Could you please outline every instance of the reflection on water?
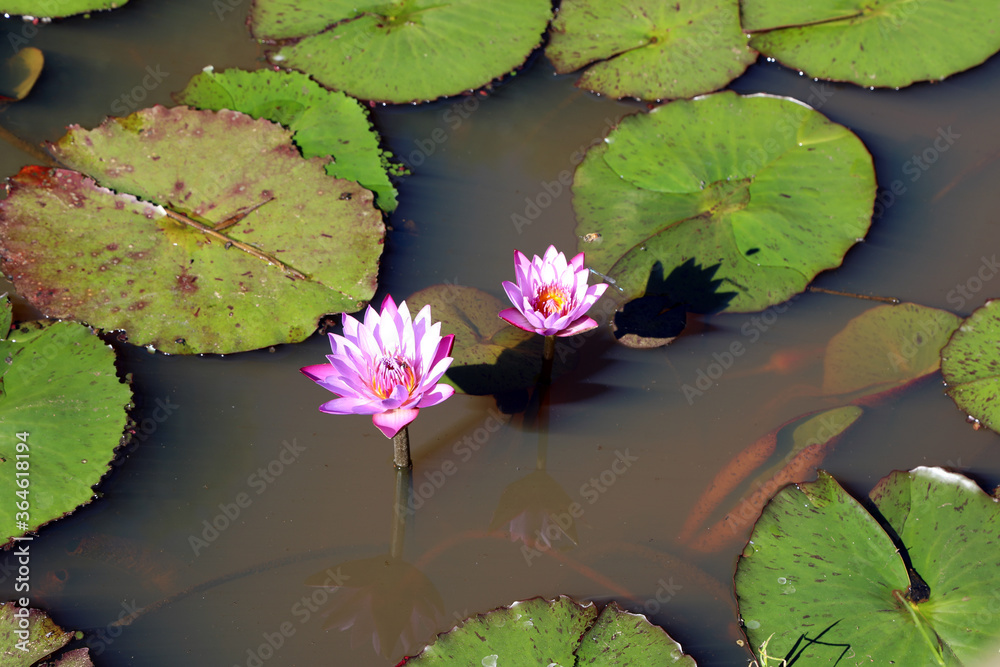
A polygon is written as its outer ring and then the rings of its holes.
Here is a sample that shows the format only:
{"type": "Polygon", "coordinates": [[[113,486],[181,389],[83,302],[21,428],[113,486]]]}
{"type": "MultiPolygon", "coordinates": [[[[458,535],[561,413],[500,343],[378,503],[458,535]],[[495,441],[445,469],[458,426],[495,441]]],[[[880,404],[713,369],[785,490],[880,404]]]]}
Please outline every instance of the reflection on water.
{"type": "MultiPolygon", "coordinates": [[[[736,551],[691,555],[676,538],[703,488],[742,447],[788,420],[823,405],[795,386],[821,386],[821,363],[768,366],[793,351],[819,348],[871,303],[807,293],[778,311],[702,318],[671,346],[646,351],[617,346],[607,325],[563,350],[575,368],[551,385],[544,473],[536,472],[541,433],[518,416],[498,420],[492,399],[457,396],[412,423],[413,489],[405,507],[406,534],[393,551],[395,481],[388,442],[362,416],[331,417],[315,410],[325,394],[297,371],[327,353],[322,335],[296,346],[224,357],[176,358],[122,347],[121,369],[133,373],[141,438],[98,488],[102,498],[43,530],[33,545],[32,576],[45,603],[64,627],[83,629],[100,665],[205,665],[391,664],[467,615],[537,595],[617,601],[662,625],[704,666],[745,664],[730,587],[736,551]],[[569,549],[541,549],[529,560],[510,535],[551,531],[524,513],[547,512],[557,487],[559,505],[575,508],[569,549]],[[738,341],[743,350],[695,397],[683,393],[738,341]],[[333,569],[352,578],[317,582],[315,576],[333,569]]],[[[570,253],[578,241],[565,175],[618,118],[643,106],[581,93],[538,56],[527,69],[485,95],[373,111],[375,121],[390,147],[415,173],[403,181],[382,264],[381,291],[399,299],[434,283],[468,284],[501,296],[514,247],[533,255],[551,244],[570,253]]],[[[1000,283],[968,281],[1000,245],[993,192],[1000,175],[994,108],[1000,100],[1000,61],[995,57],[984,66],[938,84],[875,92],[809,80],[772,64],[758,64],[732,86],[740,92],[767,91],[802,99],[858,133],[873,153],[880,183],[889,189],[866,242],[851,250],[841,268],[818,277],[821,287],[895,297],[965,313],[1000,292],[1000,283]]],[[[202,67],[255,66],[257,49],[245,36],[246,2],[221,15],[202,0],[162,3],[134,0],[118,12],[41,27],[29,43],[46,51],[47,68],[29,99],[0,113],[0,123],[30,141],[55,140],[69,122],[91,127],[122,106],[163,103],[202,67]]],[[[935,379],[865,413],[822,464],[854,493],[864,494],[890,470],[931,464],[958,467],[991,488],[1000,482],[1000,443],[995,433],[972,431],[935,379]]],[[[13,174],[28,158],[9,147],[0,148],[2,173],[13,174]]],[[[4,592],[12,593],[10,554],[2,558],[4,592]]],[[[6,21],[7,33],[21,34],[21,23],[6,21]]]]}

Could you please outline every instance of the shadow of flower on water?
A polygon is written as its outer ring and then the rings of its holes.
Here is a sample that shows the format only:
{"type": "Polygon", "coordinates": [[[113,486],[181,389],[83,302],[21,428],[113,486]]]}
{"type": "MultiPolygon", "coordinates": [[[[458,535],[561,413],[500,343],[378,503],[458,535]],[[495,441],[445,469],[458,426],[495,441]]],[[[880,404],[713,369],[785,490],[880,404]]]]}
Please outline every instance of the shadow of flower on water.
{"type": "Polygon", "coordinates": [[[402,653],[409,655],[420,649],[440,628],[444,620],[444,602],[431,581],[412,565],[390,554],[349,561],[332,567],[340,576],[341,586],[330,586],[329,568],[311,576],[304,582],[308,586],[320,586],[334,594],[325,608],[326,618],[325,628],[334,627],[350,634],[351,649],[355,649],[370,641],[376,653],[388,659],[398,656],[397,645],[402,644],[402,653]]]}
{"type": "Polygon", "coordinates": [[[502,495],[490,525],[490,530],[505,530],[513,542],[521,542],[532,549],[545,550],[551,549],[566,550],[578,544],[578,540],[575,519],[569,511],[573,501],[557,482],[542,469],[537,469],[527,476],[507,486],[502,495]]]}
{"type": "Polygon", "coordinates": [[[323,588],[332,595],[324,610],[325,628],[335,627],[344,632],[350,631],[351,648],[356,649],[370,640],[376,654],[388,659],[414,654],[440,629],[444,620],[444,602],[431,581],[416,567],[402,559],[406,525],[406,510],[412,489],[412,468],[396,468],[392,526],[389,553],[350,561],[327,568],[308,577],[304,585],[323,588]],[[401,652],[395,649],[402,643],[401,652]]]}

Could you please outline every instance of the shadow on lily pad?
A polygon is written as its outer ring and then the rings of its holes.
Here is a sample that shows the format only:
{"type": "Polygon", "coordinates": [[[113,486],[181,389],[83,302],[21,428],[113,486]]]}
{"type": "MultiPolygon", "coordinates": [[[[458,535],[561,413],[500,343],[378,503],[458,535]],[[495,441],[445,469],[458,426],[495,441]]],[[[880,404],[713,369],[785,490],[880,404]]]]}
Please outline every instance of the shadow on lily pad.
{"type": "Polygon", "coordinates": [[[621,343],[630,347],[643,348],[657,347],[671,343],[686,327],[686,312],[709,313],[724,310],[737,292],[720,291],[723,280],[714,278],[720,264],[702,267],[692,257],[682,264],[676,267],[664,278],[662,262],[656,261],[652,267],[643,296],[626,303],[614,318],[615,336],[621,343]]]}

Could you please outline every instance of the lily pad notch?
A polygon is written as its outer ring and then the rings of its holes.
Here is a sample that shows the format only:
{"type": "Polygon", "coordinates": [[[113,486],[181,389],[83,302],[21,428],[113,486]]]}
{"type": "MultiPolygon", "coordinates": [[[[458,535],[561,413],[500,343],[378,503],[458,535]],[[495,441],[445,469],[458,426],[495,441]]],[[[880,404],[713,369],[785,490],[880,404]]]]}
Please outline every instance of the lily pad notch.
{"type": "Polygon", "coordinates": [[[581,604],[563,595],[553,600],[535,598],[519,602],[468,618],[451,631],[441,634],[417,656],[404,659],[397,667],[464,667],[471,665],[500,666],[612,664],[626,665],[696,667],[696,662],[661,628],[650,623],[645,616],[624,611],[612,600],[599,614],[593,602],[581,604]]]}
{"type": "Polygon", "coordinates": [[[740,26],[739,3],[735,0],[665,2],[656,0],[563,0],[553,24],[546,52],[560,75],[587,67],[577,81],[577,86],[604,95],[652,100],[687,98],[721,89],[744,72],[757,58],[757,52],[748,46],[748,37],[740,26]]]}
{"type": "Polygon", "coordinates": [[[766,95],[739,96],[731,91],[675,102],[624,118],[602,143],[590,149],[574,175],[573,204],[578,220],[577,236],[600,232],[603,243],[585,248],[589,265],[614,279],[627,298],[665,297],[664,308],[674,305],[705,313],[705,305],[718,304],[722,312],[753,312],[782,302],[803,291],[818,273],[839,266],[848,250],[865,236],[871,223],[876,187],[872,158],[858,137],[797,100],[766,95]],[[652,285],[661,293],[648,293],[652,285]]]}
{"type": "Polygon", "coordinates": [[[920,467],[907,472],[894,472],[882,479],[870,493],[874,515],[850,495],[827,473],[821,472],[816,482],[786,487],[768,504],[739,560],[735,582],[740,615],[752,648],[766,642],[768,654],[803,664],[833,664],[841,657],[850,655],[850,664],[948,665],[977,664],[1000,644],[1000,624],[996,624],[995,593],[1000,587],[1000,552],[995,548],[1000,526],[1000,503],[971,480],[942,468],[920,467]]]}

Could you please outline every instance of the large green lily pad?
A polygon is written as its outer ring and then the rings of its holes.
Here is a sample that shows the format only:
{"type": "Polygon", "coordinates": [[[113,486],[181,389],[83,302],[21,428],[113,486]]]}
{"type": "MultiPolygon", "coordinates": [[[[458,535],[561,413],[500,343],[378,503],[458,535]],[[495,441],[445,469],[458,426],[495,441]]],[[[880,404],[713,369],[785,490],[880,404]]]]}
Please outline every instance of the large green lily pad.
{"type": "Polygon", "coordinates": [[[946,311],[910,303],[877,306],[852,319],[827,345],[824,361],[823,393],[831,395],[853,394],[854,399],[879,396],[906,386],[917,380],[937,371],[940,365],[940,351],[960,323],[960,318],[946,311]]]}
{"type": "Polygon", "coordinates": [[[974,0],[958,3],[947,0],[836,0],[815,0],[790,4],[781,0],[742,0],[743,27],[752,34],[751,45],[762,53],[814,77],[853,82],[861,86],[900,87],[919,81],[941,79],[979,64],[1000,50],[1000,15],[994,0],[974,0]]]}
{"type": "MultiPolygon", "coordinates": [[[[62,630],[44,611],[19,607],[13,602],[2,602],[0,606],[0,665],[7,667],[30,667],[67,644],[74,636],[73,632],[62,630]],[[20,636],[18,632],[28,633],[20,636]]],[[[44,664],[56,667],[93,667],[89,657],[89,649],[83,648],[62,654],[55,662],[44,664]]]]}
{"type": "Polygon", "coordinates": [[[552,13],[549,0],[507,0],[501,3],[485,3],[480,0],[453,0],[444,4],[435,0],[362,0],[256,0],[251,11],[251,30],[257,39],[280,42],[280,48],[269,55],[272,62],[306,72],[322,84],[360,98],[397,103],[428,100],[478,88],[520,66],[540,42],[552,13]]]}
{"type": "Polygon", "coordinates": [[[748,37],[741,28],[738,0],[663,2],[659,0],[563,0],[551,31],[546,53],[561,74],[592,64],[581,76],[577,85],[585,89],[619,98],[662,99],[686,98],[720,89],[741,74],[757,58],[757,53],[748,47],[748,37]]]}
{"type": "Polygon", "coordinates": [[[282,124],[294,131],[293,138],[306,158],[329,155],[334,158],[325,168],[329,175],[357,182],[376,193],[376,204],[388,213],[395,209],[397,192],[389,180],[387,155],[379,148],[379,137],[372,127],[366,110],[358,101],[342,93],[326,90],[307,76],[297,72],[264,70],[248,71],[233,69],[217,73],[209,69],[195,76],[175,98],[181,103],[193,107],[216,110],[229,109],[282,124]]]}
{"type": "Polygon", "coordinates": [[[643,616],[622,611],[613,601],[598,616],[594,603],[580,604],[562,595],[553,601],[537,598],[514,603],[468,619],[451,631],[442,634],[416,657],[405,659],[400,664],[409,667],[467,667],[471,665],[490,667],[536,667],[540,665],[579,665],[588,664],[657,667],[664,665],[692,667],[696,664],[666,632],[651,623],[643,616]]]}
{"type": "Polygon", "coordinates": [[[703,309],[704,303],[729,312],[757,311],[783,301],[803,290],[818,272],[839,266],[846,251],[864,236],[869,228],[875,193],[875,177],[870,155],[855,134],[795,100],[762,95],[744,97],[725,91],[690,101],[675,101],[646,113],[626,117],[608,136],[605,142],[591,149],[575,174],[573,186],[578,235],[600,232],[603,243],[586,248],[589,265],[611,276],[628,297],[668,295],[703,309]],[[688,263],[699,269],[700,284],[692,284],[688,263]],[[657,293],[651,294],[646,284],[656,284],[657,293]],[[663,281],[650,280],[660,270],[663,281]]]}
{"type": "Polygon", "coordinates": [[[3,371],[0,399],[0,425],[9,435],[0,441],[0,492],[10,501],[0,506],[3,544],[62,516],[94,499],[93,488],[107,471],[116,446],[120,445],[127,422],[126,408],[131,404],[131,389],[116,377],[114,352],[86,327],[74,322],[30,322],[14,330],[5,340],[0,340],[0,367],[3,371]]]}
{"type": "MultiPolygon", "coordinates": [[[[441,334],[455,334],[455,340],[451,355],[454,359],[443,380],[462,392],[475,395],[493,394],[532,387],[537,381],[542,365],[543,337],[510,325],[498,317],[498,313],[510,305],[477,288],[455,285],[435,285],[416,292],[406,299],[410,312],[417,312],[425,305],[430,304],[434,320],[442,323],[441,334]]],[[[567,367],[565,356],[558,345],[552,374],[557,375],[567,367]]]]}
{"type": "Polygon", "coordinates": [[[75,127],[51,149],[61,161],[86,173],[28,166],[11,180],[9,198],[0,204],[0,238],[4,270],[21,294],[50,317],[79,319],[106,330],[125,329],[133,342],[173,353],[229,353],[302,340],[312,333],[323,314],[358,310],[373,295],[384,233],[381,215],[372,205],[372,194],[355,183],[326,176],[323,159],[304,160],[291,143],[288,129],[235,112],[153,107],[120,119],[110,119],[92,132],[75,127]]]}
{"type": "Polygon", "coordinates": [[[0,13],[27,16],[38,18],[60,18],[97,10],[106,10],[115,9],[126,4],[129,0],[1,0],[0,5],[0,13]]]}
{"type": "Polygon", "coordinates": [[[918,468],[908,472],[894,472],[879,482],[870,495],[886,527],[824,472],[815,483],[786,487],[767,505],[737,566],[736,586],[741,618],[752,647],[759,647],[766,639],[768,655],[806,665],[947,665],[978,664],[1000,641],[993,591],[1000,589],[1000,552],[996,547],[1000,524],[999,502],[966,477],[937,468],[918,468]]]}
{"type": "Polygon", "coordinates": [[[993,430],[1000,432],[1000,405],[996,402],[1000,392],[1000,300],[989,300],[963,321],[941,351],[941,368],[949,394],[960,408],[973,418],[993,430]]]}

